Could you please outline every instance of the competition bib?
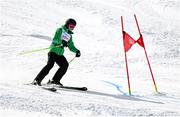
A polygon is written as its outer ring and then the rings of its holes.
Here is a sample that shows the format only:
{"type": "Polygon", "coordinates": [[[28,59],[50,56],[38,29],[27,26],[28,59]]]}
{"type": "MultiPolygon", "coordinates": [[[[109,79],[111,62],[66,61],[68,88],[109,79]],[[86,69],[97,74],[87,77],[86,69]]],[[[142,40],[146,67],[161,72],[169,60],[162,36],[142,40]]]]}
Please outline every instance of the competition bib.
{"type": "Polygon", "coordinates": [[[66,33],[68,32],[63,31],[61,37],[61,39],[66,41],[67,43],[69,41],[71,37],[70,34],[66,33]]]}

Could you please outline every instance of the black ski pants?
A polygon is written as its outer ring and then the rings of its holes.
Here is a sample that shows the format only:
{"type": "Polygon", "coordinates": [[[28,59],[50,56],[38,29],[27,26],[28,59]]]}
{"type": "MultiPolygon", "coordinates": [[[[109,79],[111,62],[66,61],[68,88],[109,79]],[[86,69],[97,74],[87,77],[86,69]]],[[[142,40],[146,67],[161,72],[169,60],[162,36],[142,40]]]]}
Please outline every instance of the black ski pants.
{"type": "Polygon", "coordinates": [[[61,80],[63,76],[66,72],[68,68],[69,64],[65,57],[62,55],[60,56],[53,52],[49,52],[48,55],[48,61],[46,65],[39,73],[35,79],[36,80],[39,82],[41,82],[44,78],[49,72],[53,67],[55,62],[58,64],[59,68],[52,79],[52,80],[56,82],[60,82],[60,80],[61,80]]]}

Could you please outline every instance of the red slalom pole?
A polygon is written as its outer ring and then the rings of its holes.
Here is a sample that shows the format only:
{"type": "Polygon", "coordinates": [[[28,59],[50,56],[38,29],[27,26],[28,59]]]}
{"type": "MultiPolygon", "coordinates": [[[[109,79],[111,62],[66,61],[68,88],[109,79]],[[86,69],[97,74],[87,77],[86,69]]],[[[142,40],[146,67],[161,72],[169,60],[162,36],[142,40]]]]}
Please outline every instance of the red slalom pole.
{"type": "Polygon", "coordinates": [[[137,26],[139,34],[140,36],[141,34],[140,30],[137,19],[135,13],[134,15],[137,26]]]}
{"type": "Polygon", "coordinates": [[[147,54],[145,47],[144,48],[144,49],[146,57],[150,71],[152,78],[155,88],[155,91],[158,92],[155,80],[153,74],[150,64],[147,54]]]}
{"type": "Polygon", "coordinates": [[[121,20],[122,32],[124,31],[123,19],[122,15],[121,17],[121,20]]]}
{"type": "MultiPolygon", "coordinates": [[[[130,86],[129,73],[128,68],[127,57],[126,52],[124,47],[125,58],[126,66],[127,75],[128,85],[129,96],[130,94],[131,96],[131,90],[130,86]]],[[[123,39],[123,44],[124,42],[124,37],[125,39],[124,35],[125,37],[124,32],[124,28],[123,21],[123,17],[121,15],[121,21],[122,29],[123,39]]]]}
{"type": "MultiPolygon", "coordinates": [[[[150,64],[147,54],[145,47],[145,43],[143,48],[144,48],[145,55],[148,63],[148,64],[152,78],[155,88],[155,91],[158,92],[156,84],[152,70],[150,64]]],[[[138,29],[140,36],[142,36],[141,32],[140,31],[140,30],[137,19],[135,13],[134,16],[138,29]]]]}

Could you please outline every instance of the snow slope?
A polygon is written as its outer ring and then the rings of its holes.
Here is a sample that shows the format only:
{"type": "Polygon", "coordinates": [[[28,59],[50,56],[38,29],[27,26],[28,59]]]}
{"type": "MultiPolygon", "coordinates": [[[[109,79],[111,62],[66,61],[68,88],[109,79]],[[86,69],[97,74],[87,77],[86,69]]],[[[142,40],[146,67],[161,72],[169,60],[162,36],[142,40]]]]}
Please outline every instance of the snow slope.
{"type": "MultiPolygon", "coordinates": [[[[0,85],[0,116],[5,117],[17,116],[36,117],[77,117],[81,116],[86,117],[91,116],[104,117],[113,116],[117,117],[124,116],[180,116],[180,72],[179,74],[180,66],[180,1],[176,0],[109,0],[100,0],[96,1],[88,0],[20,0],[0,0],[0,20],[1,24],[0,41],[0,76],[1,80],[0,85]],[[82,56],[74,60],[70,65],[67,74],[63,77],[62,82],[65,85],[80,86],[87,86],[89,90],[86,92],[82,92],[70,90],[60,90],[55,93],[46,91],[36,87],[32,87],[25,85],[33,80],[37,74],[45,64],[47,60],[47,50],[23,55],[19,55],[19,53],[35,49],[44,48],[48,47],[56,29],[64,23],[66,19],[71,17],[77,20],[77,26],[74,31],[74,44],[81,50],[82,56]],[[128,96],[128,91],[125,67],[124,54],[121,30],[120,16],[123,16],[125,30],[133,37],[137,39],[139,36],[133,15],[136,14],[140,25],[147,51],[158,88],[159,94],[155,92],[150,73],[148,68],[143,49],[135,44],[127,54],[128,58],[131,84],[132,96],[128,96]]],[[[58,67],[57,64],[43,81],[44,83],[53,76],[58,67]]],[[[69,61],[75,56],[67,49],[65,55],[69,61]]]]}

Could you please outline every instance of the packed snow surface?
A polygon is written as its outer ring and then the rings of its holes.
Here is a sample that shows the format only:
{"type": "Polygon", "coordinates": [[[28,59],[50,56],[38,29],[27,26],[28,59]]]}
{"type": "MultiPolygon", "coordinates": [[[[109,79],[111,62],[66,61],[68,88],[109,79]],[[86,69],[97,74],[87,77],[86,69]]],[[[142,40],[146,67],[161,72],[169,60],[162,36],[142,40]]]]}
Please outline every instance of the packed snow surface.
{"type": "MultiPolygon", "coordinates": [[[[96,1],[92,0],[0,0],[0,93],[0,116],[3,117],[62,117],[110,117],[133,116],[180,116],[180,23],[180,0],[100,0],[96,1]],[[76,47],[80,50],[82,54],[80,58],[75,58],[69,65],[68,71],[61,81],[64,85],[73,86],[86,86],[89,90],[85,92],[72,90],[59,90],[56,92],[52,92],[33,86],[25,85],[31,82],[46,63],[48,50],[39,51],[26,54],[19,54],[24,52],[49,47],[52,39],[57,28],[61,26],[69,18],[73,18],[77,20],[77,25],[74,31],[73,39],[76,47]],[[143,36],[147,52],[159,93],[156,93],[143,48],[136,44],[127,52],[128,63],[132,96],[129,95],[128,90],[124,52],[121,25],[121,16],[123,16],[124,24],[124,30],[130,34],[134,39],[138,39],[139,35],[134,18],[135,13],[143,36]]],[[[42,82],[45,83],[52,78],[58,67],[56,64],[42,82]]],[[[69,62],[75,55],[66,48],[65,55],[69,62]]]]}

